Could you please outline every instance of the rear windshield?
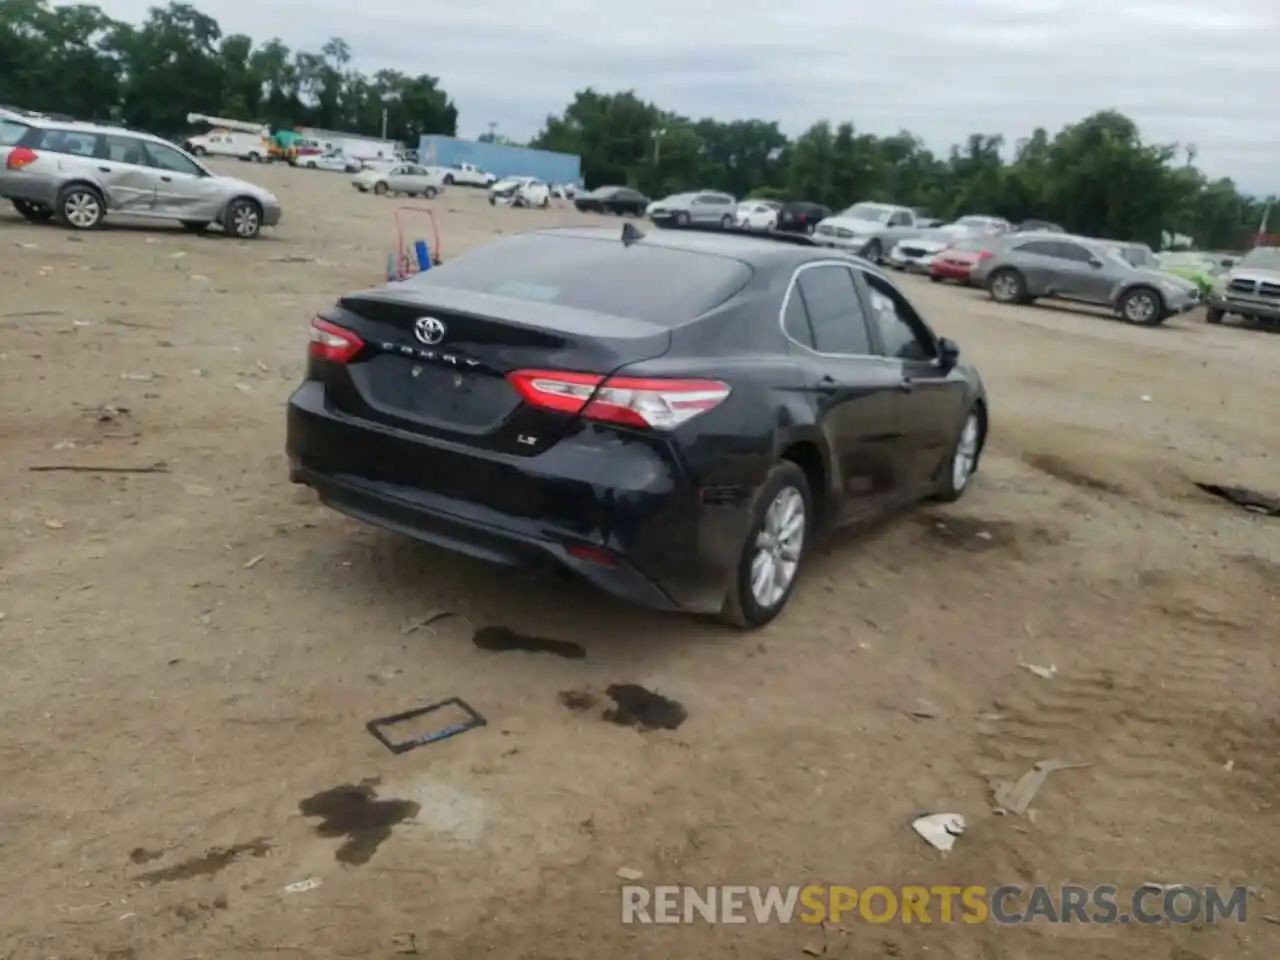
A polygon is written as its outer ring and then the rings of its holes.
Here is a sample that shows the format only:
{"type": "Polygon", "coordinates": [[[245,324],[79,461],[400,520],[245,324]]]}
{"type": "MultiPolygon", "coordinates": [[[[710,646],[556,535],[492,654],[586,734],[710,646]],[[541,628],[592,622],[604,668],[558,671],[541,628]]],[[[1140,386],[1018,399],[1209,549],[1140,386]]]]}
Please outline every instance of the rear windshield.
{"type": "Polygon", "coordinates": [[[574,309],[607,314],[664,326],[675,326],[711,310],[741,290],[752,279],[752,269],[738,260],[635,243],[627,248],[620,241],[531,234],[512,238],[469,253],[420,275],[414,282],[421,286],[438,286],[513,299],[555,304],[574,309]]]}
{"type": "Polygon", "coordinates": [[[955,240],[952,244],[952,249],[969,252],[982,252],[990,249],[993,245],[991,238],[977,237],[969,237],[955,240]]]}
{"type": "Polygon", "coordinates": [[[18,143],[30,128],[29,125],[7,119],[0,119],[0,146],[12,146],[18,143]]]}

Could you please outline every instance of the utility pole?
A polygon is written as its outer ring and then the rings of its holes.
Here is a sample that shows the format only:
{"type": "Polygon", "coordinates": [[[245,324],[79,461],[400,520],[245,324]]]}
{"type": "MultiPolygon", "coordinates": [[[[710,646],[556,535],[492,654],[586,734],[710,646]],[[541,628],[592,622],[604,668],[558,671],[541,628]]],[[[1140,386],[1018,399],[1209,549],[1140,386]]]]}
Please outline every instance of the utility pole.
{"type": "Polygon", "coordinates": [[[664,127],[653,132],[654,146],[654,164],[657,168],[660,160],[660,145],[661,139],[667,132],[664,127]]]}
{"type": "Polygon", "coordinates": [[[495,121],[491,121],[488,123],[489,131],[489,142],[496,142],[496,130],[499,124],[495,121]]]}
{"type": "Polygon", "coordinates": [[[384,141],[387,137],[388,121],[388,111],[385,107],[382,111],[381,120],[381,137],[384,141]]]}

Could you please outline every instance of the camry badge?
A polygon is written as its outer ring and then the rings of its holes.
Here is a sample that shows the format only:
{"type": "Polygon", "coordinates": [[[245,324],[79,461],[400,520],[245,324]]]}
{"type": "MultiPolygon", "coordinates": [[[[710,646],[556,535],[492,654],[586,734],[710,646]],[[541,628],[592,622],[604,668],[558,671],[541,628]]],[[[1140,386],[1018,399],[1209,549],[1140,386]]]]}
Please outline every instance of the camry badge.
{"type": "Polygon", "coordinates": [[[439,319],[432,317],[419,317],[415,323],[414,332],[418,340],[427,345],[436,345],[443,341],[446,331],[445,325],[439,319]]]}

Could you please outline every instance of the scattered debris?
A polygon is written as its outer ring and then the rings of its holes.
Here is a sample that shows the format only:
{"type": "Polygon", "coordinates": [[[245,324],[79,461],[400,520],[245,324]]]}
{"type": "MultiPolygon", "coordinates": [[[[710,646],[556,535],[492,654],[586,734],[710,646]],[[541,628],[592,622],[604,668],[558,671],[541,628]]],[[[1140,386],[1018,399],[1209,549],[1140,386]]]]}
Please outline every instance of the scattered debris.
{"type": "Polygon", "coordinates": [[[915,831],[932,846],[944,852],[949,852],[954,846],[956,839],[964,833],[966,826],[965,818],[961,814],[951,813],[944,813],[923,816],[913,821],[912,826],[915,831]]]}
{"type": "Polygon", "coordinates": [[[320,878],[313,877],[304,880],[291,883],[283,887],[283,892],[290,894],[302,893],[315,889],[320,886],[322,882],[320,878]]]}
{"type": "Polygon", "coordinates": [[[1017,815],[1025,815],[1033,799],[1052,772],[1089,767],[1091,763],[1056,760],[1044,760],[1037,763],[1014,784],[1000,783],[994,786],[995,812],[999,814],[1011,813],[1017,815]]]}
{"type": "Polygon", "coordinates": [[[128,381],[141,382],[152,382],[155,378],[155,374],[150,372],[143,372],[133,373],[128,372],[120,374],[120,379],[128,381]]]}
{"type": "Polygon", "coordinates": [[[400,754],[418,747],[441,741],[473,729],[487,725],[486,719],[467,703],[457,697],[444,700],[416,709],[369,721],[365,729],[394,754],[400,754]],[[413,719],[419,718],[449,706],[456,707],[466,715],[466,719],[403,742],[394,743],[383,733],[384,728],[413,719]]]}
{"type": "Polygon", "coordinates": [[[1051,665],[1047,667],[1023,662],[1019,662],[1018,665],[1039,677],[1046,680],[1051,680],[1055,678],[1057,671],[1056,665],[1051,665]]]}
{"type": "Polygon", "coordinates": [[[171,259],[178,259],[185,258],[186,254],[184,251],[177,251],[170,254],[169,257],[171,259]]]}
{"type": "Polygon", "coordinates": [[[381,843],[390,837],[393,826],[418,816],[422,805],[412,801],[393,799],[377,799],[376,787],[381,781],[373,777],[357,784],[345,784],[316,794],[299,802],[299,811],[305,817],[321,819],[315,829],[318,836],[329,838],[344,837],[344,841],[335,852],[335,859],[353,867],[369,862],[381,843]]]}
{"type": "Polygon", "coordinates": [[[416,955],[419,953],[416,942],[416,935],[412,933],[399,933],[393,935],[391,939],[391,946],[396,954],[405,955],[416,955]]]}
{"type": "Polygon", "coordinates": [[[575,712],[582,712],[595,706],[598,701],[596,696],[588,691],[570,690],[566,690],[558,692],[557,699],[560,704],[575,712]]]}
{"type": "Polygon", "coordinates": [[[130,409],[127,407],[107,404],[98,408],[96,412],[96,419],[101,423],[113,422],[119,418],[130,414],[130,409]]]}
{"type": "Polygon", "coordinates": [[[206,276],[195,274],[190,274],[190,280],[198,282],[208,282],[209,278],[206,276]]]}
{"type": "Polygon", "coordinates": [[[163,461],[158,461],[148,466],[101,466],[66,464],[56,465],[33,465],[28,468],[30,472],[73,472],[127,474],[145,474],[168,473],[170,467],[163,461]]]}
{"type": "Polygon", "coordinates": [[[826,942],[813,942],[803,946],[803,952],[807,955],[817,957],[822,956],[826,953],[827,947],[826,942]]]}
{"type": "Polygon", "coordinates": [[[1231,772],[1234,768],[1234,760],[1229,760],[1224,763],[1223,768],[1226,772],[1231,772]]]}
{"type": "Polygon", "coordinates": [[[1280,497],[1269,496],[1247,488],[1201,483],[1197,482],[1196,486],[1203,491],[1212,495],[1226,500],[1248,511],[1270,516],[1280,516],[1280,497]]]}
{"type": "Polygon", "coordinates": [[[403,625],[400,631],[403,636],[413,633],[442,619],[457,616],[452,611],[433,609],[421,616],[410,620],[403,625]]]}
{"type": "Polygon", "coordinates": [[[254,391],[251,385],[241,382],[237,382],[235,385],[236,389],[241,390],[239,391],[246,393],[250,393],[254,391]]]}
{"type": "Polygon", "coordinates": [[[910,717],[922,719],[930,719],[938,717],[941,712],[939,708],[928,700],[922,699],[917,699],[915,705],[910,711],[910,717]]]}
{"type": "Polygon", "coordinates": [[[584,659],[587,653],[581,645],[572,642],[542,638],[520,634],[504,626],[485,626],[476,631],[473,637],[473,644],[480,649],[497,652],[506,651],[542,652],[552,653],[568,659],[584,659]]]}
{"type": "Polygon", "coordinates": [[[642,732],[655,729],[676,730],[687,719],[688,713],[681,703],[652,692],[637,684],[613,684],[606,689],[606,693],[615,703],[615,707],[605,710],[604,719],[620,725],[635,726],[642,732]]]}
{"type": "Polygon", "coordinates": [[[638,881],[643,878],[643,872],[637,869],[626,867],[621,867],[616,872],[616,876],[620,879],[630,882],[638,881]]]}
{"type": "Polygon", "coordinates": [[[1280,925],[1280,918],[1275,917],[1271,915],[1264,915],[1263,919],[1267,922],[1273,924],[1280,925]]]}
{"type": "Polygon", "coordinates": [[[130,853],[129,858],[132,863],[139,864],[150,862],[163,857],[163,851],[152,851],[142,847],[136,847],[130,853]]]}
{"type": "Polygon", "coordinates": [[[44,521],[44,526],[49,529],[54,530],[62,530],[65,526],[64,522],[60,520],[51,518],[44,521]]]}
{"type": "Polygon", "coordinates": [[[980,539],[987,541],[991,541],[993,538],[992,534],[988,531],[984,530],[976,533],[975,536],[980,539]]]}
{"type": "Polygon", "coordinates": [[[214,488],[204,485],[191,483],[184,485],[184,491],[187,495],[206,497],[215,495],[216,492],[214,488]]]}
{"type": "Polygon", "coordinates": [[[59,316],[63,315],[63,311],[45,310],[37,310],[35,311],[24,311],[8,312],[0,314],[0,318],[9,319],[55,316],[59,316]]]}
{"type": "Polygon", "coordinates": [[[1153,399],[1151,395],[1145,394],[1141,396],[1141,402],[1148,403],[1152,402],[1153,399]]]}
{"type": "Polygon", "coordinates": [[[290,255],[273,256],[269,258],[271,262],[282,263],[315,263],[317,258],[308,256],[290,254],[290,255]]]}
{"type": "Polygon", "coordinates": [[[265,555],[260,554],[254,556],[243,565],[243,569],[249,570],[253,568],[265,559],[265,555]]]}

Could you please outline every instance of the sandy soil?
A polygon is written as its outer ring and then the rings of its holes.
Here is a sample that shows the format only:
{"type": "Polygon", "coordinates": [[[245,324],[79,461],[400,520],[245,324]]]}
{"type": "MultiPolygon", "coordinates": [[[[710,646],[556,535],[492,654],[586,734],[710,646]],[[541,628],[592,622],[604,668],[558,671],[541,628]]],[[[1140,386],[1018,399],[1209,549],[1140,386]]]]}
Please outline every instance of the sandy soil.
{"type": "MultiPolygon", "coordinates": [[[[439,957],[801,957],[806,946],[839,958],[1268,958],[1280,956],[1280,845],[1277,841],[1277,522],[1207,498],[1194,479],[1280,489],[1280,422],[1274,419],[1280,338],[1181,319],[1155,331],[1050,309],[1000,308],[975,293],[904,280],[925,314],[982,366],[994,404],[993,434],[981,481],[959,506],[922,509],[817,555],[787,615],[757,636],[623,607],[575,585],[507,574],[372,530],[327,511],[285,480],[283,403],[300,374],[308,316],[342,292],[378,282],[395,239],[391,200],[356,194],[341,175],[231,165],[229,170],[273,186],[287,205],[284,225],[257,244],[122,227],[78,237],[0,214],[0,861],[0,955],[17,958],[384,957],[415,949],[439,957]],[[644,871],[644,883],[1112,883],[1246,884],[1254,888],[1247,923],[1148,928],[843,925],[820,931],[797,925],[623,927],[615,873],[622,866],[644,871]],[[450,695],[466,698],[490,725],[444,743],[393,757],[364,730],[365,721],[450,695]],[[604,687],[638,682],[683,702],[690,717],[677,731],[643,732],[601,721],[604,687]],[[1051,757],[1093,764],[1051,776],[1028,819],[994,816],[989,784],[1051,757]],[[472,633],[491,625],[582,645],[585,658],[477,649],[472,633]],[[910,831],[916,814],[963,812],[970,829],[944,857],[910,831]],[[148,465],[160,460],[170,471],[145,476],[29,471],[40,464],[148,465]],[[602,704],[575,713],[557,699],[567,689],[595,692],[602,704]],[[1056,665],[1047,681],[1018,664],[1056,665]],[[455,615],[411,629],[434,610],[455,615]]],[[[572,211],[491,211],[478,194],[456,190],[433,203],[448,254],[529,225],[584,220],[572,211]]]]}

